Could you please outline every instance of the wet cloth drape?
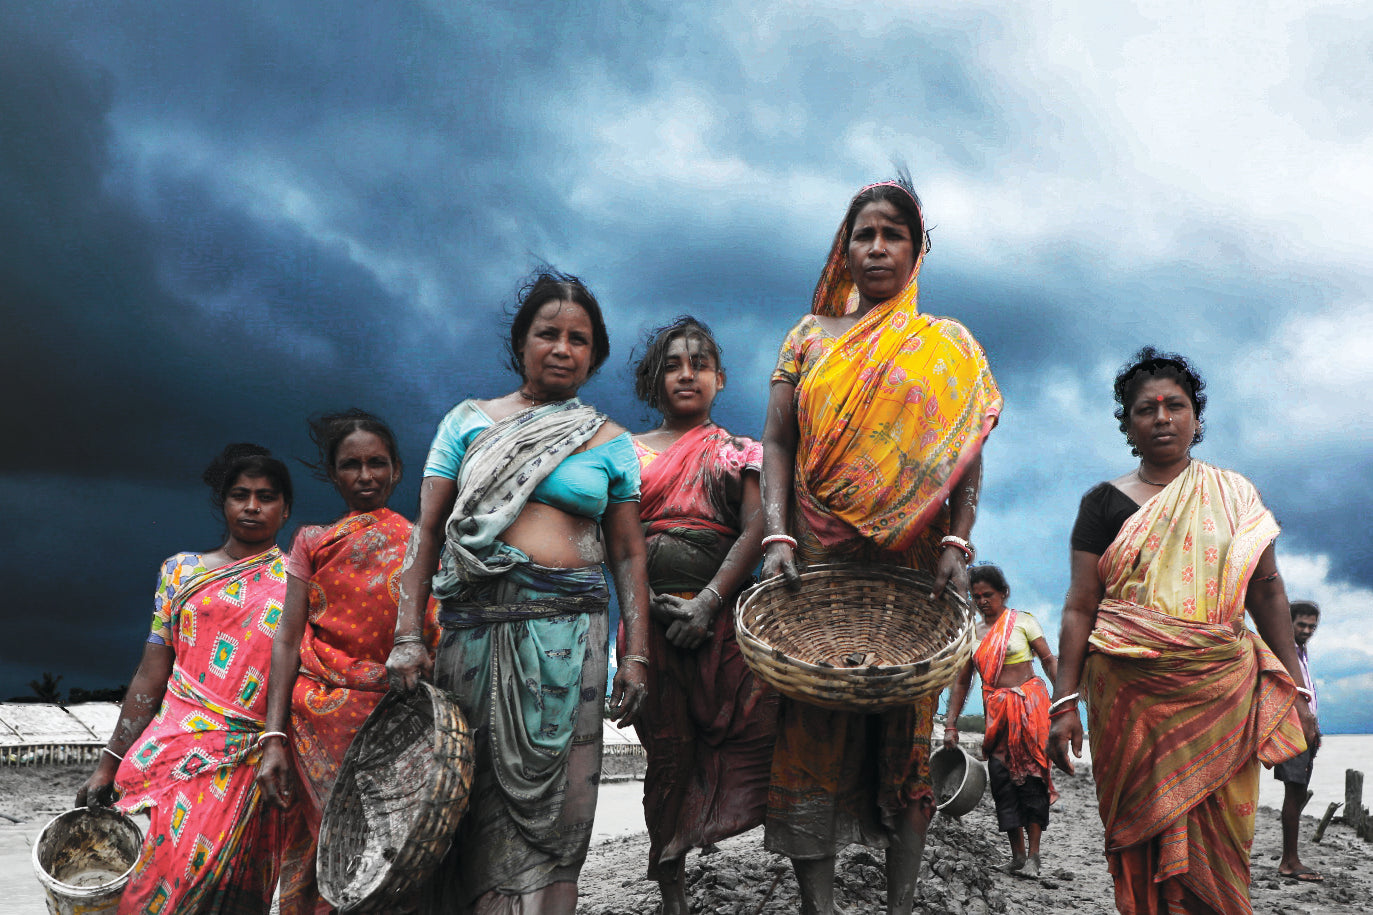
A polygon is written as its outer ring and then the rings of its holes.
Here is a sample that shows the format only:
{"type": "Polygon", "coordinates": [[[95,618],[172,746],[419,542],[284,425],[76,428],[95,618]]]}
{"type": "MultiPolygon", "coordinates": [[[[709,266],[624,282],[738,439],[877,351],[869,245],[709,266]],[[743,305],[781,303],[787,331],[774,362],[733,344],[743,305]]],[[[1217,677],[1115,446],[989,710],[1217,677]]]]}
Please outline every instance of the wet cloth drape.
{"type": "MultiPolygon", "coordinates": [[[[859,561],[933,570],[948,523],[947,495],[995,425],[1003,401],[980,345],[960,323],[920,314],[918,307],[918,262],[902,292],[877,306],[836,339],[814,316],[839,316],[858,304],[847,266],[846,230],[841,224],[814,296],[812,311],[784,340],[772,381],[794,385],[798,434],[790,524],[801,562],[859,561]]],[[[852,841],[883,848],[891,842],[898,816],[910,804],[931,796],[928,763],[935,695],[874,716],[836,712],[782,698],[769,794],[765,841],[769,849],[800,860],[828,857],[852,841]]]]}
{"type": "MultiPolygon", "coordinates": [[[[650,838],[648,877],[656,879],[674,876],[685,853],[761,825],[765,814],[777,712],[775,693],[756,680],[744,661],[735,639],[733,609],[737,595],[725,595],[705,643],[693,650],[681,649],[667,641],[665,624],[650,619],[648,693],[635,727],[648,756],[643,805],[650,838]]],[[[693,428],[661,453],[635,442],[642,473],[641,517],[647,534],[649,582],[653,591],[691,597],[711,580],[742,531],[741,506],[745,473],[758,474],[763,453],[759,444],[711,425],[693,428]]]]}
{"type": "Polygon", "coordinates": [[[1041,778],[1046,784],[1052,804],[1057,799],[1046,751],[1049,727],[1048,709],[1050,697],[1044,682],[1037,677],[1032,677],[1020,686],[1007,688],[997,687],[1019,611],[1007,607],[984,636],[974,652],[973,659],[981,679],[986,721],[983,746],[1005,746],[1004,761],[1013,781],[1020,785],[1029,777],[1041,778]]]}
{"type": "MultiPolygon", "coordinates": [[[[333,909],[319,895],[314,874],[322,809],[336,780],[345,753],[359,727],[389,688],[385,662],[393,643],[399,591],[399,574],[412,526],[407,519],[386,507],[370,512],[351,514],[330,525],[300,530],[287,563],[288,573],[308,583],[308,616],[300,651],[300,668],[292,693],[291,726],[295,763],[304,791],[286,821],[286,847],[282,861],[280,908],[283,915],[326,914],[333,909]]],[[[437,642],[436,603],[431,602],[423,627],[426,645],[432,650],[437,642]]]]}
{"type": "Polygon", "coordinates": [[[1259,556],[1276,537],[1279,528],[1252,485],[1240,475],[1193,460],[1188,469],[1130,517],[1098,563],[1105,591],[1090,638],[1082,685],[1089,712],[1089,731],[1101,818],[1106,828],[1106,853],[1116,883],[1116,906],[1124,913],[1192,911],[1250,912],[1248,884],[1260,761],[1270,766],[1300,752],[1305,744],[1294,706],[1295,684],[1267,646],[1243,624],[1245,593],[1259,556]]]}
{"type": "MultiPolygon", "coordinates": [[[[475,770],[468,808],[446,858],[423,891],[422,913],[540,910],[541,901],[575,899],[575,883],[588,849],[598,790],[607,663],[609,595],[602,566],[569,569],[547,568],[497,538],[560,461],[593,435],[605,418],[575,401],[522,411],[481,431],[459,456],[459,497],[446,528],[448,537],[433,591],[442,598],[439,619],[443,632],[435,664],[435,684],[454,695],[473,732],[475,770]]],[[[639,474],[630,449],[628,466],[616,468],[609,485],[637,497],[639,474]]]]}
{"type": "Polygon", "coordinates": [[[265,915],[269,910],[279,868],[280,820],[277,811],[264,805],[254,782],[260,754],[256,743],[265,719],[266,685],[274,633],[282,614],[286,583],[283,556],[276,549],[189,577],[168,604],[170,641],[176,659],[161,709],[122,761],[115,780],[122,796],[117,806],[126,812],[147,811],[150,821],[140,857],[119,904],[120,915],[149,912],[175,912],[179,915],[265,915]]]}

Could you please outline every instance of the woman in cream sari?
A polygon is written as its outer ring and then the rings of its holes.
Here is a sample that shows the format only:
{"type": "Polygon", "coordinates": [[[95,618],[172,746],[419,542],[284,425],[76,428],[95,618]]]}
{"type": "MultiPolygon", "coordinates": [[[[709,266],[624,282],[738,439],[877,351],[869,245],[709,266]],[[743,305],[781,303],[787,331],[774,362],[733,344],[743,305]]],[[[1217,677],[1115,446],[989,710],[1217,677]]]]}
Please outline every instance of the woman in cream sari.
{"type": "MultiPolygon", "coordinates": [[[[961,323],[920,313],[917,276],[928,243],[919,202],[905,177],[863,188],[850,204],[815,292],[811,311],[785,338],[772,380],[764,440],[762,491],[764,514],[764,577],[781,574],[794,581],[800,563],[843,560],[893,564],[932,572],[937,590],[950,582],[964,593],[981,475],[981,448],[1001,409],[1001,397],[981,348],[961,323]]],[[[782,699],[766,821],[766,847],[794,860],[806,914],[832,912],[835,854],[853,841],[887,849],[888,908],[893,913],[910,913],[933,798],[927,766],[935,696],[879,715],[848,714],[782,699]]]]}
{"type": "Polygon", "coordinates": [[[525,289],[510,331],[512,366],[521,374],[521,386],[501,398],[463,401],[442,420],[425,466],[420,512],[402,569],[395,642],[387,665],[393,687],[411,690],[431,670],[421,626],[430,593],[441,601],[439,622],[444,631],[432,672],[435,684],[454,694],[474,734],[476,768],[471,800],[447,858],[426,890],[422,912],[567,913],[575,911],[578,875],[587,853],[597,795],[607,661],[609,596],[601,563],[610,564],[625,629],[623,662],[616,672],[611,705],[622,722],[634,716],[645,693],[647,577],[639,511],[639,463],[627,432],[575,397],[577,390],[608,355],[608,338],[596,298],[574,277],[545,272],[525,289]]]}
{"type": "Polygon", "coordinates": [[[1064,610],[1048,752],[1056,765],[1072,773],[1068,749],[1079,755],[1083,733],[1076,702],[1086,701],[1098,797],[1118,910],[1123,913],[1250,913],[1248,885],[1260,762],[1270,766],[1299,753],[1314,732],[1294,645],[1287,600],[1273,550],[1279,528],[1251,483],[1239,474],[1195,461],[1189,450],[1201,438],[1202,382],[1185,359],[1146,347],[1116,378],[1117,418],[1140,462],[1138,467],[1084,495],[1072,539],[1072,579],[1064,610]],[[1258,630],[1257,636],[1243,624],[1246,609],[1258,630]]]}

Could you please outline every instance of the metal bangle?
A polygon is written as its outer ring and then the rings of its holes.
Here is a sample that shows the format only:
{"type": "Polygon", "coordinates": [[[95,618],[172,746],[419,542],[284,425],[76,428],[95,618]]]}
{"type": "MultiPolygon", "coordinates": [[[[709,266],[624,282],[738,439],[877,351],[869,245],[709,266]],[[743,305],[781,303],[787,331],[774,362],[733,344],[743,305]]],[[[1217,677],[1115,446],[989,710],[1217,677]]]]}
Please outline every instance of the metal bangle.
{"type": "Polygon", "coordinates": [[[395,636],[393,640],[393,645],[409,643],[423,643],[423,636],[419,634],[407,634],[395,636]]]}
{"type": "Polygon", "coordinates": [[[955,535],[947,535],[940,540],[940,547],[953,546],[963,552],[968,562],[972,562],[976,554],[975,548],[971,542],[955,535]]]}
{"type": "Polygon", "coordinates": [[[1314,695],[1313,691],[1302,686],[1295,686],[1296,692],[1300,694],[1307,699],[1308,703],[1314,699],[1314,695]]]}
{"type": "Polygon", "coordinates": [[[621,663],[636,662],[643,664],[646,669],[651,666],[648,658],[640,655],[626,654],[621,657],[621,663]]]}
{"type": "Polygon", "coordinates": [[[124,757],[110,749],[107,745],[106,747],[102,747],[102,752],[111,756],[117,760],[123,762],[124,757]]]}
{"type": "Polygon", "coordinates": [[[716,596],[718,602],[717,606],[722,606],[724,603],[724,597],[719,591],[710,585],[706,585],[700,589],[701,593],[708,591],[716,596]]]}
{"type": "Polygon", "coordinates": [[[281,731],[267,731],[258,736],[257,743],[257,747],[261,747],[267,739],[274,737],[278,737],[289,743],[289,735],[281,731]]]}

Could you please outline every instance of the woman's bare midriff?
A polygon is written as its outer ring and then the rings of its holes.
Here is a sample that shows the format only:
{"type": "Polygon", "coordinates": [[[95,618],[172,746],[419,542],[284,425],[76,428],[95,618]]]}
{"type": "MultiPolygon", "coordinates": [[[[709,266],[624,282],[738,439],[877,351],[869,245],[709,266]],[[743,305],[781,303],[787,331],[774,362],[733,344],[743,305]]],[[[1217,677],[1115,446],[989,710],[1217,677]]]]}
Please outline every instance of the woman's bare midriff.
{"type": "Polygon", "coordinates": [[[523,552],[535,563],[552,568],[577,568],[601,564],[604,560],[604,552],[596,520],[570,514],[548,505],[530,501],[499,538],[502,542],[523,552]]]}

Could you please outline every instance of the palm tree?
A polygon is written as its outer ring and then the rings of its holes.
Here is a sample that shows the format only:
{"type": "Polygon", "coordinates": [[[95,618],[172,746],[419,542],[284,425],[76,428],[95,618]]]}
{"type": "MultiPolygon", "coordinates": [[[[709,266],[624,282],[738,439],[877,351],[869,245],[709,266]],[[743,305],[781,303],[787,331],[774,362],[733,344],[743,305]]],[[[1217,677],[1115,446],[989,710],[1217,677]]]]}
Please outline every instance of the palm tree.
{"type": "Polygon", "coordinates": [[[61,705],[61,694],[57,684],[63,679],[63,675],[54,676],[49,672],[44,672],[41,680],[30,681],[30,687],[41,702],[61,705]]]}

